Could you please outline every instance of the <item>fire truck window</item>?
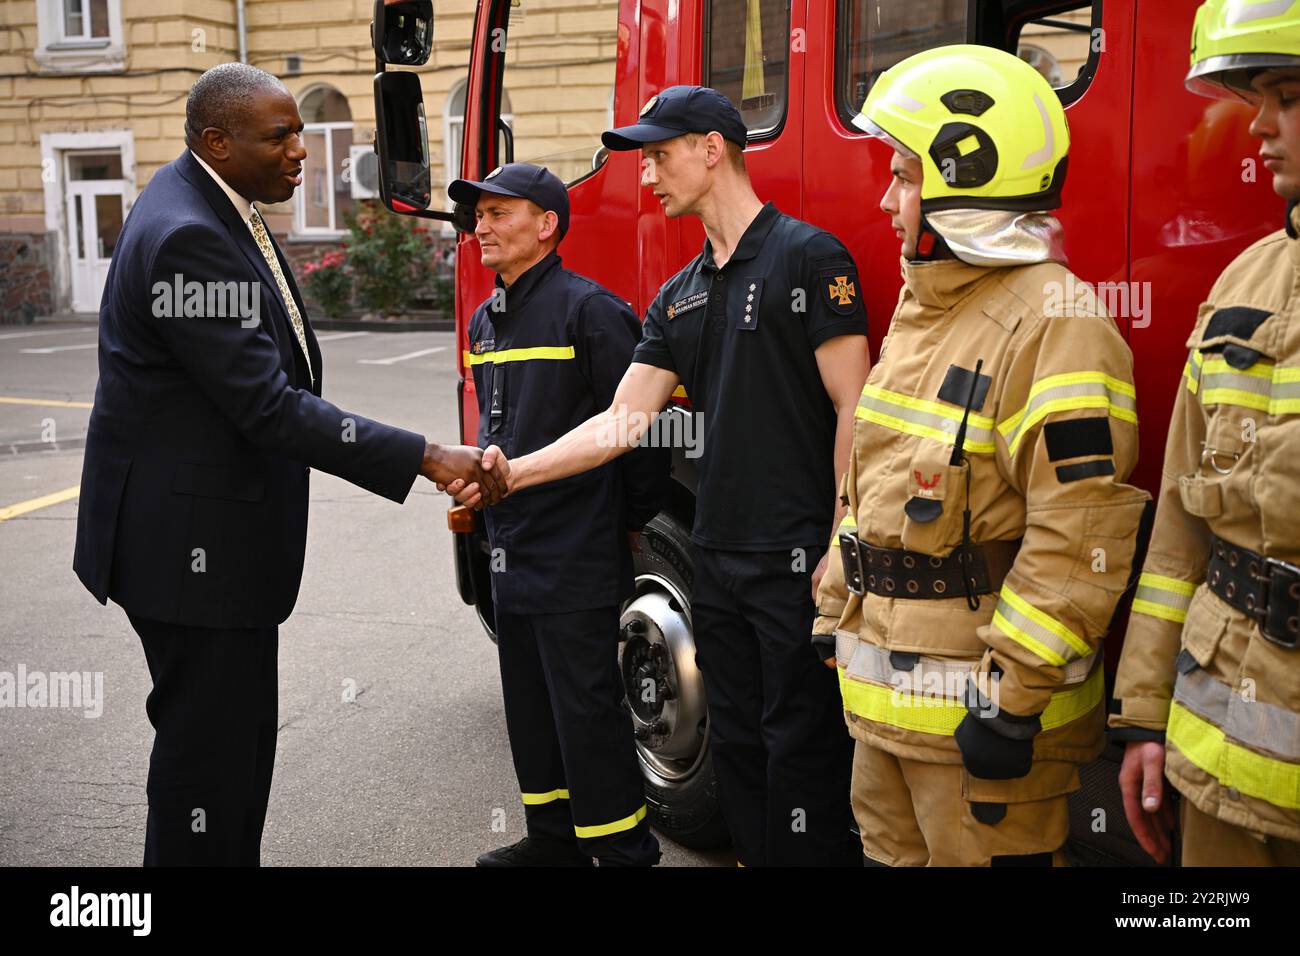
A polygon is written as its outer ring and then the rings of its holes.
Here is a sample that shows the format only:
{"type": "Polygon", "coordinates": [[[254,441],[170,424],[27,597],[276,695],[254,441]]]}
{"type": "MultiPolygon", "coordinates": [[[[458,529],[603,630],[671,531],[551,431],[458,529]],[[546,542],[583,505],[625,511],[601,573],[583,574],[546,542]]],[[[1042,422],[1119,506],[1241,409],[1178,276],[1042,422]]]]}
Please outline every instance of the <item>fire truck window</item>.
{"type": "Polygon", "coordinates": [[[599,137],[609,126],[618,44],[618,0],[587,0],[580,12],[537,0],[512,0],[505,52],[504,88],[510,92],[509,118],[504,116],[514,136],[514,160],[545,166],[568,185],[592,173],[607,157],[599,137]]]}
{"type": "Polygon", "coordinates": [[[1103,36],[1093,29],[1094,3],[1083,3],[1048,16],[1025,22],[1020,28],[1017,44],[1017,54],[1045,76],[1055,89],[1064,90],[1077,82],[1086,83],[1086,72],[1095,46],[1100,53],[1103,36]]]}
{"type": "Polygon", "coordinates": [[[788,69],[788,52],[791,46],[789,0],[710,0],[705,12],[703,83],[724,93],[740,110],[752,140],[779,129],[785,113],[788,69]]]}
{"type": "Polygon", "coordinates": [[[859,112],[875,79],[892,65],[913,54],[937,46],[967,42],[967,0],[839,0],[837,12],[836,37],[836,98],[838,110],[844,120],[849,120],[859,112]]]}

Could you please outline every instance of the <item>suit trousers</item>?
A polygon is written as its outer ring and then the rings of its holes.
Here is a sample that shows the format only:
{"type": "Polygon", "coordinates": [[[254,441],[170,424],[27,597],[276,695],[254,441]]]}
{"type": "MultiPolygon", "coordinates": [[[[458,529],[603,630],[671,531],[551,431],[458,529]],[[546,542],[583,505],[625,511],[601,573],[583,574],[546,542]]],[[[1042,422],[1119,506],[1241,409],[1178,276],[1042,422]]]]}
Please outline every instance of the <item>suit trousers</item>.
{"type": "Polygon", "coordinates": [[[272,777],[277,735],[277,668],[278,628],[215,629],[166,623],[127,614],[143,646],[153,684],[145,709],[155,732],[147,782],[148,808],[144,865],[257,866],[272,777]]]}

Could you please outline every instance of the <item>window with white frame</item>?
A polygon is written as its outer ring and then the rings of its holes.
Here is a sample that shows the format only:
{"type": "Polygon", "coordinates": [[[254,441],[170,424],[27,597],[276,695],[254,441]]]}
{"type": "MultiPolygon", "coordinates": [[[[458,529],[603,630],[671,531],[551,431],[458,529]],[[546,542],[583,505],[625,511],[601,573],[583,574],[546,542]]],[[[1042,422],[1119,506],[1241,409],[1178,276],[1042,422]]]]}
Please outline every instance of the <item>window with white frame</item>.
{"type": "MultiPolygon", "coordinates": [[[[444,183],[449,183],[460,176],[464,127],[464,118],[466,95],[466,80],[459,80],[452,88],[447,98],[444,113],[444,183]]],[[[502,90],[501,119],[513,129],[513,115],[508,91],[502,90]]]]}
{"type": "Polygon", "coordinates": [[[308,155],[303,164],[303,183],[295,193],[295,235],[340,236],[345,228],[344,216],[354,206],[349,177],[344,177],[355,133],[347,99],[338,90],[328,86],[316,86],[307,91],[298,106],[304,123],[303,140],[308,155]]]}
{"type": "Polygon", "coordinates": [[[64,72],[94,72],[119,71],[125,68],[125,42],[120,0],[37,0],[37,47],[33,55],[42,68],[64,72]]]}

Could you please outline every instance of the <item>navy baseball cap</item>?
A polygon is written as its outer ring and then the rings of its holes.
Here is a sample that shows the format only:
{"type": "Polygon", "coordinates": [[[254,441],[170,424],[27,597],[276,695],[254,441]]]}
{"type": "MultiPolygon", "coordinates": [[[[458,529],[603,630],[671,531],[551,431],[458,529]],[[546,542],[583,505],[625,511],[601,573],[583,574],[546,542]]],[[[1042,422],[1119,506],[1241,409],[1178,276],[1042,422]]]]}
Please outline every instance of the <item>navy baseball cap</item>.
{"type": "Polygon", "coordinates": [[[645,143],[666,140],[688,133],[705,133],[716,131],[726,139],[742,147],[746,145],[747,131],[740,113],[726,96],[713,88],[677,85],[667,88],[649,99],[642,109],[637,124],[608,131],[602,134],[602,143],[610,150],[637,150],[645,143]]]}
{"type": "Polygon", "coordinates": [[[558,230],[561,237],[566,233],[569,225],[569,198],[564,184],[546,168],[528,163],[518,162],[498,167],[488,174],[482,182],[460,179],[454,180],[447,188],[448,195],[455,202],[474,206],[483,192],[531,200],[544,210],[556,212],[558,220],[558,230]]]}

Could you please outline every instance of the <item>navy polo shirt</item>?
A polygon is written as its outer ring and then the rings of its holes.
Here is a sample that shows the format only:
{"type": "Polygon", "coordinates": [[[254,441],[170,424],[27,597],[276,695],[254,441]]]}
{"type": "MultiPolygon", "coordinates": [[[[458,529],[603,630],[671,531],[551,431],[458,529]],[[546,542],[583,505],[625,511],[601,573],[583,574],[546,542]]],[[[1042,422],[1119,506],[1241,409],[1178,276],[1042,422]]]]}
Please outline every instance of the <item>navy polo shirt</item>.
{"type": "Polygon", "coordinates": [[[784,214],[768,202],[747,229],[729,262],[716,267],[708,240],[701,254],[663,285],[647,313],[633,360],[677,373],[701,422],[699,472],[693,539],[698,545],[720,549],[751,551],[824,546],[829,539],[834,507],[834,408],[822,381],[814,353],[821,344],[836,336],[868,334],[858,272],[849,251],[831,234],[784,214]]]}

